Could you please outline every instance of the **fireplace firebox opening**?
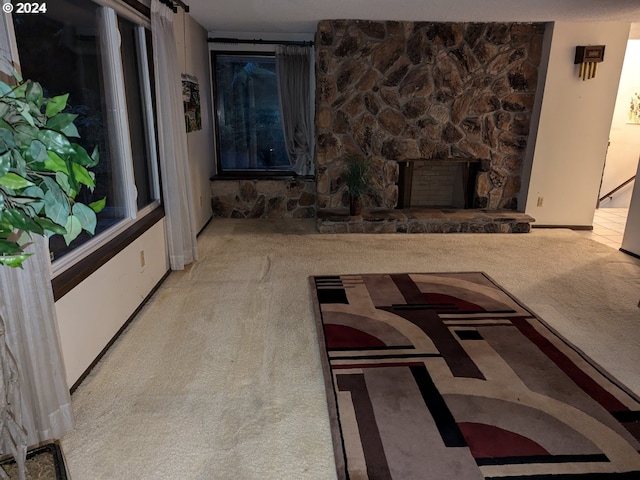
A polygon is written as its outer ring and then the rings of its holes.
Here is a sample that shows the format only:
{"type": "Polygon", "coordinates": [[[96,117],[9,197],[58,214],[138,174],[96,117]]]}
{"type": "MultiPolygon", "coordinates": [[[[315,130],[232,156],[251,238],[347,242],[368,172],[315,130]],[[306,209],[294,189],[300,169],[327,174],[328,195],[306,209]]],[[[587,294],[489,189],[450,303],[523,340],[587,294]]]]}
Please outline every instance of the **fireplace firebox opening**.
{"type": "Polygon", "coordinates": [[[473,208],[479,160],[471,158],[450,157],[435,159],[412,159],[398,162],[400,167],[398,182],[398,203],[396,208],[400,209],[423,208],[439,208],[466,209],[473,208]]]}

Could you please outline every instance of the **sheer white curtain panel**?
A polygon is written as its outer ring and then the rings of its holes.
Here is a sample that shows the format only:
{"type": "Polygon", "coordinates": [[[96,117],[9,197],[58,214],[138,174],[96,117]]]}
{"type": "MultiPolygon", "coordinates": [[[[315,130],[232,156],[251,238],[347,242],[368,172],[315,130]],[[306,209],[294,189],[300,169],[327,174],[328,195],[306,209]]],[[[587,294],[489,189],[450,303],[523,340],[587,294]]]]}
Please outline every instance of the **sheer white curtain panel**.
{"type": "Polygon", "coordinates": [[[313,125],[311,115],[310,76],[311,47],[290,45],[286,46],[278,45],[276,49],[276,67],[278,91],[284,137],[288,155],[294,172],[299,175],[312,175],[314,171],[312,146],[313,142],[313,125]]]}
{"type": "Polygon", "coordinates": [[[188,164],[188,154],[181,81],[173,24],[173,12],[157,0],[151,0],[151,20],[154,64],[156,69],[156,100],[160,162],[170,264],[172,270],[183,270],[184,266],[198,259],[195,221],[191,201],[191,185],[188,164]]]}
{"type": "Polygon", "coordinates": [[[60,439],[73,428],[73,418],[69,391],[60,343],[57,319],[51,283],[48,240],[40,236],[35,236],[28,252],[35,253],[24,262],[24,269],[0,266],[0,313],[5,325],[6,345],[15,359],[19,375],[17,385],[20,395],[22,424],[26,432],[26,445],[31,446],[49,440],[60,439]]]}

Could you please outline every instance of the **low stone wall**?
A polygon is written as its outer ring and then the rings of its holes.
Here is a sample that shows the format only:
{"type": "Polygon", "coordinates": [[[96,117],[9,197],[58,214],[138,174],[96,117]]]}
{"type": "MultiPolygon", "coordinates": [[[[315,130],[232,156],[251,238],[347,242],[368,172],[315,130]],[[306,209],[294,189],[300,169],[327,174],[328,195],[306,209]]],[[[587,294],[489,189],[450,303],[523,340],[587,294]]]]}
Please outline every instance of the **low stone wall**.
{"type": "Polygon", "coordinates": [[[250,180],[236,180],[216,179],[211,182],[213,216],[231,218],[314,218],[316,214],[316,181],[286,178],[288,179],[250,180]]]}

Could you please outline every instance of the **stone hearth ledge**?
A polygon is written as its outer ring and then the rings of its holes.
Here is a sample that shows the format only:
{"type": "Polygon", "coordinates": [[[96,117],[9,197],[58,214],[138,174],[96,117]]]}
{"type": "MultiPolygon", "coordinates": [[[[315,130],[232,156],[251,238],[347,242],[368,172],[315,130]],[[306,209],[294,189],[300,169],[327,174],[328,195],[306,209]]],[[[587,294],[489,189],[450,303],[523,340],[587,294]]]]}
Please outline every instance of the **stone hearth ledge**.
{"type": "Polygon", "coordinates": [[[366,211],[361,215],[351,217],[345,209],[319,209],[317,213],[316,227],[320,233],[529,233],[531,228],[530,224],[535,221],[531,216],[520,212],[501,210],[475,209],[414,209],[378,209],[366,211]]]}

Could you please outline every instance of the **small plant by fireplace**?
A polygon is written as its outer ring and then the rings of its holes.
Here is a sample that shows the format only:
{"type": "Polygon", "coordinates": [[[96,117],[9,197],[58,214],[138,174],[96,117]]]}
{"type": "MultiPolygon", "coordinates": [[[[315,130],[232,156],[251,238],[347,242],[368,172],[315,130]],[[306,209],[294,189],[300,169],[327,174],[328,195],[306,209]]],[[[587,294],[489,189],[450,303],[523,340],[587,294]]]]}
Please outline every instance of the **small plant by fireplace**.
{"type": "Polygon", "coordinates": [[[349,195],[350,207],[350,215],[360,215],[362,212],[362,200],[371,190],[372,173],[371,168],[371,163],[369,159],[358,155],[348,155],[345,159],[345,166],[341,178],[345,185],[349,195]]]}

